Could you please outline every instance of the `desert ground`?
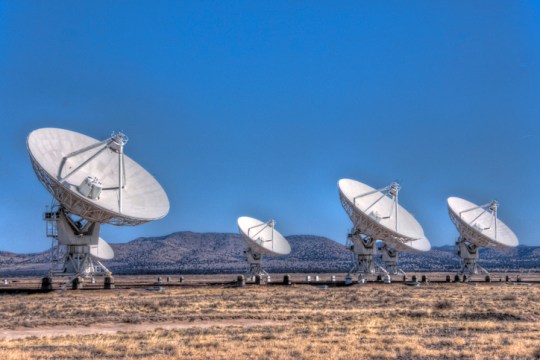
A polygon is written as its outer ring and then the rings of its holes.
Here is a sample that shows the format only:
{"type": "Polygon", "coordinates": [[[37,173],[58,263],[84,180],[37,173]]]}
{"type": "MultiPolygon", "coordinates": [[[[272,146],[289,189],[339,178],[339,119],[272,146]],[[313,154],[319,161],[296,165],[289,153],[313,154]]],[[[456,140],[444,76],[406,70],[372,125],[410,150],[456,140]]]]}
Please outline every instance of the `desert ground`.
{"type": "MultiPolygon", "coordinates": [[[[498,281],[503,276],[493,276],[495,282],[446,283],[442,275],[433,274],[429,279],[440,279],[416,286],[408,286],[401,282],[389,284],[373,283],[336,286],[305,282],[305,275],[291,276],[296,283],[290,286],[249,284],[244,287],[235,287],[227,283],[233,276],[208,277],[186,276],[181,285],[176,285],[179,276],[172,276],[168,286],[163,275],[164,286],[155,286],[156,277],[116,277],[117,289],[101,290],[88,285],[86,290],[57,290],[47,293],[0,294],[0,359],[165,359],[174,358],[197,359],[387,359],[540,359],[540,275],[524,275],[521,283],[498,281]]],[[[39,286],[39,279],[17,279],[8,286],[30,287],[39,286]]],[[[330,276],[321,274],[321,280],[330,276]]]]}

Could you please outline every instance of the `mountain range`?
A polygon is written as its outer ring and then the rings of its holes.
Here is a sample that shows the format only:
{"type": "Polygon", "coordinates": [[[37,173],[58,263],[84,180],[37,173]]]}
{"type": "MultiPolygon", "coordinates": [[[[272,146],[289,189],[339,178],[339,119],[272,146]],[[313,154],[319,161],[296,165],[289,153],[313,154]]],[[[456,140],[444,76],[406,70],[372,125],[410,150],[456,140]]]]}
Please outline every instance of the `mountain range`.
{"type": "MultiPolygon", "coordinates": [[[[241,273],[248,270],[244,252],[247,246],[238,234],[222,233],[175,232],[166,236],[139,238],[126,243],[111,244],[115,252],[115,258],[103,263],[115,274],[192,274],[215,273],[241,273]]],[[[333,272],[346,272],[352,267],[352,254],[345,246],[327,238],[313,235],[295,235],[287,237],[292,249],[290,255],[277,257],[264,257],[263,266],[269,272],[291,273],[306,272],[316,273],[333,272]]],[[[540,247],[522,245],[515,248],[503,250],[481,249],[480,264],[490,271],[540,271],[540,247]]],[[[449,272],[459,270],[459,259],[455,254],[454,246],[432,247],[428,253],[399,253],[399,266],[406,271],[438,271],[449,272]]],[[[46,251],[41,253],[21,254],[0,251],[0,274],[7,276],[43,275],[49,267],[50,252],[46,251]]]]}

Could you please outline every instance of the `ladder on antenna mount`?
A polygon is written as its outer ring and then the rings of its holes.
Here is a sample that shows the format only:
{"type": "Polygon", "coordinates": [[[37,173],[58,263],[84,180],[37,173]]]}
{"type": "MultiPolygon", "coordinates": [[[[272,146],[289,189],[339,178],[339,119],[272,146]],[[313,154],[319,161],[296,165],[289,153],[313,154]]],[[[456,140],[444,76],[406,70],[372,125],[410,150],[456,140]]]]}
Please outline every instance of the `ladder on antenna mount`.
{"type": "Polygon", "coordinates": [[[57,239],[58,237],[58,230],[57,225],[59,217],[59,205],[50,205],[43,214],[43,219],[46,225],[46,236],[50,238],[57,239]]]}
{"type": "Polygon", "coordinates": [[[43,214],[43,220],[45,221],[46,231],[46,236],[51,239],[51,248],[50,252],[51,260],[51,265],[50,274],[63,271],[63,261],[65,256],[65,250],[59,245],[58,238],[58,226],[60,206],[61,205],[55,204],[47,207],[45,212],[43,214]],[[60,263],[62,266],[59,266],[60,263]]]}

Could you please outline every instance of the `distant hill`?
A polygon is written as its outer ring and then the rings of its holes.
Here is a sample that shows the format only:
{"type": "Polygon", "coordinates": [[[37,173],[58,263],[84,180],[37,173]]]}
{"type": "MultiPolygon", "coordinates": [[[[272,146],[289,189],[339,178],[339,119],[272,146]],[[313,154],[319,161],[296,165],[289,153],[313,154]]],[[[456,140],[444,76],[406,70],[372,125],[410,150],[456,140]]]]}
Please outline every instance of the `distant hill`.
{"type": "MultiPolygon", "coordinates": [[[[124,244],[112,244],[116,255],[114,259],[104,262],[114,274],[142,274],[175,273],[193,274],[202,273],[242,273],[248,268],[243,251],[246,246],[238,234],[222,233],[209,233],[177,232],[163,237],[139,238],[124,244]]],[[[352,254],[343,245],[324,237],[309,235],[287,236],[292,248],[291,254],[279,257],[266,257],[263,261],[264,268],[270,272],[346,272],[352,267],[352,254]]],[[[520,246],[519,247],[502,251],[495,251],[488,249],[481,249],[481,265],[492,271],[540,271],[540,247],[520,246]]],[[[421,254],[400,254],[399,264],[406,271],[454,271],[459,268],[459,260],[455,254],[453,246],[433,247],[430,252],[421,254]]],[[[41,275],[47,271],[49,256],[48,252],[29,254],[18,254],[0,251],[0,272],[3,276],[14,275],[41,275]]]]}
{"type": "MultiPolygon", "coordinates": [[[[244,271],[247,265],[243,251],[247,246],[238,234],[178,232],[161,238],[140,238],[125,244],[117,244],[113,245],[117,257],[107,263],[111,271],[136,273],[173,272],[202,273],[213,272],[222,272],[227,273],[244,271]]],[[[281,271],[297,272],[318,271],[344,271],[350,266],[351,256],[344,246],[326,238],[315,236],[291,236],[287,238],[293,250],[288,256],[263,258],[264,268],[272,272],[281,271]]]]}

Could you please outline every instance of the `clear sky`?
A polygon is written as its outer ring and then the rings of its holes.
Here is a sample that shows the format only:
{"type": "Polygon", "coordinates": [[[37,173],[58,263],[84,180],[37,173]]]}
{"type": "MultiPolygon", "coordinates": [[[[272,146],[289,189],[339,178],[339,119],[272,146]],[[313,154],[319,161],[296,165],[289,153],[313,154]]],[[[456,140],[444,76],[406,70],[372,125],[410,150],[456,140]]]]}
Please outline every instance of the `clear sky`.
{"type": "Polygon", "coordinates": [[[532,1],[231,1],[0,1],[0,164],[1,168],[0,249],[18,252],[43,251],[50,245],[41,216],[51,197],[32,172],[25,142],[29,132],[40,127],[61,127],[102,139],[119,129],[130,137],[125,152],[153,174],[168,193],[172,208],[167,218],[137,227],[102,226],[103,237],[110,242],[125,242],[140,236],[158,236],[181,230],[224,232],[236,232],[236,217],[243,215],[275,220],[282,234],[319,234],[343,242],[351,224],[338,200],[337,181],[346,176],[379,188],[397,179],[402,185],[399,202],[416,216],[434,246],[454,243],[457,233],[447,216],[446,197],[455,195],[480,204],[498,198],[500,218],[516,232],[522,244],[540,245],[540,4],[532,1]]]}

